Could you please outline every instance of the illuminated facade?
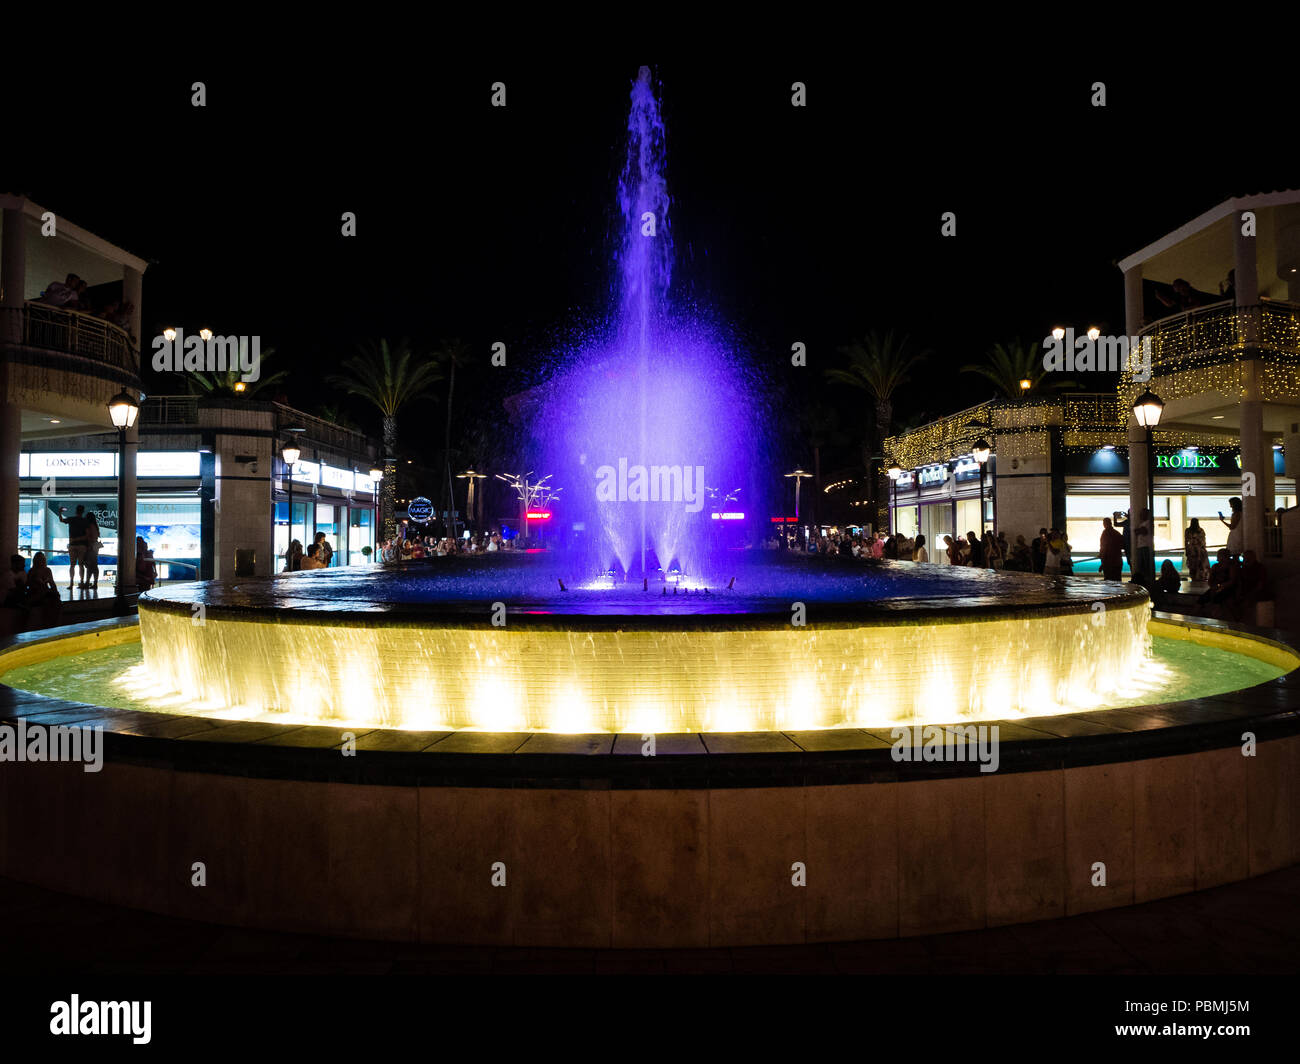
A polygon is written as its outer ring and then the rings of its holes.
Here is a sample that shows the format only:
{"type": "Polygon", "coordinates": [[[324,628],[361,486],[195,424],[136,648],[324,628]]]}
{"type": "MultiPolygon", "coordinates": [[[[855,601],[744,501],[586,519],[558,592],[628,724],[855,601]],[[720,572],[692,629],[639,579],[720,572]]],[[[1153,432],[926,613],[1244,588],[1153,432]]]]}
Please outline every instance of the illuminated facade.
{"type": "MultiPolygon", "coordinates": [[[[1300,523],[1292,519],[1300,454],[1300,192],[1288,191],[1229,200],[1119,263],[1125,277],[1126,331],[1142,344],[1146,368],[1135,360],[1112,393],[1035,397],[986,403],[886,440],[887,450],[906,472],[963,459],[981,432],[992,440],[997,462],[992,517],[1010,540],[1053,526],[1068,530],[1077,556],[1095,550],[1102,518],[1117,510],[1137,513],[1146,508],[1149,476],[1145,433],[1132,414],[1133,399],[1149,388],[1166,403],[1153,436],[1156,556],[1181,557],[1184,529],[1194,516],[1206,530],[1211,549],[1227,540],[1218,512],[1229,513],[1229,498],[1242,498],[1245,547],[1268,561],[1279,588],[1300,578],[1300,523]],[[1170,314],[1178,280],[1190,286],[1189,305],[1170,314]]],[[[899,491],[900,507],[921,506],[924,488],[915,497],[899,491]]]]}

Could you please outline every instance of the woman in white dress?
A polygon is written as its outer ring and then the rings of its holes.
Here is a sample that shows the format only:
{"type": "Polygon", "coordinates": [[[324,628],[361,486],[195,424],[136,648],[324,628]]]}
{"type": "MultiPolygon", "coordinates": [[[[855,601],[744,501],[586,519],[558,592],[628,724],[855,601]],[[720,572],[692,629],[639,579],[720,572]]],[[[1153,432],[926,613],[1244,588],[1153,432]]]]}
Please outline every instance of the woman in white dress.
{"type": "Polygon", "coordinates": [[[920,563],[928,563],[928,553],[925,546],[925,535],[918,535],[915,539],[912,557],[913,562],[920,563]]]}
{"type": "Polygon", "coordinates": [[[1229,500],[1231,511],[1231,519],[1226,521],[1220,511],[1219,516],[1222,523],[1229,529],[1226,546],[1231,556],[1238,557],[1243,553],[1244,541],[1244,531],[1242,525],[1243,516],[1242,501],[1240,497],[1233,497],[1229,500]]]}

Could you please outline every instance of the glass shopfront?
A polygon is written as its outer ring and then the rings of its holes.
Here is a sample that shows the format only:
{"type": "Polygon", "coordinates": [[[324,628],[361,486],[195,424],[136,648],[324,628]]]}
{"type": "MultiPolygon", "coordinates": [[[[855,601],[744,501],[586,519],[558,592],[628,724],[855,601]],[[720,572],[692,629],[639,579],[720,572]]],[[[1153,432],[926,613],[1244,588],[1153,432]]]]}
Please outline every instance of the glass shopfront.
{"type": "Polygon", "coordinates": [[[316,502],[309,498],[304,502],[295,497],[293,505],[293,528],[289,529],[287,499],[275,503],[275,534],[276,572],[285,571],[286,555],[292,537],[303,545],[304,553],[317,534],[323,531],[333,550],[331,567],[367,564],[373,559],[374,539],[374,511],[372,507],[354,507],[316,502]],[[370,554],[362,553],[365,547],[370,547],[370,554]]]}
{"type": "MultiPolygon", "coordinates": [[[[102,579],[108,580],[117,569],[119,550],[117,499],[115,494],[70,492],[53,496],[27,495],[20,497],[19,551],[29,558],[39,551],[44,551],[57,580],[67,581],[69,533],[65,519],[75,514],[78,505],[95,517],[99,531],[97,552],[102,579]]],[[[195,579],[201,555],[201,517],[199,500],[193,495],[150,495],[138,496],[136,534],[128,538],[125,548],[129,564],[134,564],[135,536],[141,536],[153,552],[161,579],[195,579]]]]}
{"type": "Polygon", "coordinates": [[[967,532],[993,528],[992,474],[985,472],[984,521],[980,520],[979,467],[969,456],[946,463],[938,463],[904,473],[896,483],[892,530],[912,539],[919,532],[925,536],[931,563],[947,563],[945,536],[965,538],[967,532]]]}
{"type": "MultiPolygon", "coordinates": [[[[1189,451],[1158,454],[1154,491],[1155,546],[1157,565],[1167,559],[1185,571],[1185,534],[1193,518],[1206,534],[1206,546],[1212,561],[1216,551],[1226,545],[1228,529],[1223,520],[1231,517],[1230,498],[1241,495],[1241,483],[1234,451],[1189,451]]],[[[1066,491],[1067,536],[1073,549],[1076,572],[1095,572],[1100,568],[1097,557],[1103,517],[1127,513],[1130,507],[1126,459],[1111,449],[1067,458],[1067,472],[1086,475],[1067,476],[1066,491]]],[[[1269,509],[1293,508],[1296,502],[1295,482],[1284,477],[1280,452],[1275,454],[1275,494],[1269,509]]]]}

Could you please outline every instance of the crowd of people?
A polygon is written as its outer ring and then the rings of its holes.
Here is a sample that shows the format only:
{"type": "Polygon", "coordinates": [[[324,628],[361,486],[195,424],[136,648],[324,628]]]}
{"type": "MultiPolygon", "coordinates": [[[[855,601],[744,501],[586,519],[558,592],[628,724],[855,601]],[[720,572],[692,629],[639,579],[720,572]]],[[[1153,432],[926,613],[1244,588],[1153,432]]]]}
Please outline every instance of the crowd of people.
{"type": "MultiPolygon", "coordinates": [[[[432,535],[412,535],[379,542],[376,554],[379,560],[388,563],[409,560],[460,555],[491,553],[508,549],[507,542],[499,532],[471,534],[467,538],[439,537],[432,535]]],[[[330,568],[335,551],[324,532],[317,532],[312,543],[304,550],[300,540],[293,539],[286,554],[286,571],[293,572],[330,568]]]]}
{"type": "Polygon", "coordinates": [[[111,300],[104,304],[94,305],[89,295],[87,282],[74,273],[69,273],[63,282],[54,281],[41,294],[38,301],[57,308],[90,314],[125,329],[130,329],[135,309],[132,301],[111,300]]]}
{"type": "Polygon", "coordinates": [[[1253,550],[1246,550],[1240,560],[1225,547],[1217,552],[1215,564],[1211,567],[1208,578],[1209,587],[1198,599],[1198,603],[1210,614],[1221,619],[1237,621],[1254,621],[1257,604],[1272,599],[1268,570],[1253,550]]]}
{"type": "Polygon", "coordinates": [[[6,613],[1,630],[6,634],[58,625],[60,619],[63,599],[43,551],[35,553],[30,571],[26,567],[26,561],[21,554],[11,555],[8,567],[0,571],[0,606],[6,613]]]}
{"type": "Polygon", "coordinates": [[[472,534],[467,538],[420,536],[398,539],[380,544],[380,559],[387,562],[425,558],[492,553],[508,549],[508,541],[504,540],[499,532],[472,534]]]}
{"type": "MultiPolygon", "coordinates": [[[[45,551],[36,551],[29,570],[22,554],[12,554],[8,568],[0,570],[0,608],[19,611],[17,622],[11,617],[6,620],[5,628],[14,631],[33,630],[57,624],[62,604],[62,596],[45,551]]],[[[96,597],[101,573],[99,553],[104,546],[96,515],[79,504],[72,515],[67,514],[65,506],[58,509],[58,519],[68,527],[68,592],[79,590],[96,597]]],[[[158,581],[154,554],[143,537],[136,536],[134,560],[137,591],[147,591],[158,581]]]]}
{"type": "MultiPolygon", "coordinates": [[[[964,536],[944,535],[942,553],[948,564],[987,569],[1066,575],[1073,573],[1071,546],[1061,530],[1044,528],[1030,544],[1019,534],[1014,544],[1009,541],[1005,532],[985,530],[982,536],[971,530],[964,536]]],[[[863,531],[826,533],[809,540],[806,549],[808,554],[837,555],[863,559],[911,561],[921,563],[937,562],[923,533],[910,538],[901,533],[887,534],[863,531]]],[[[804,550],[800,541],[792,537],[786,544],[790,550],[804,550]]],[[[780,549],[780,538],[768,538],[767,549],[780,549]]]]}

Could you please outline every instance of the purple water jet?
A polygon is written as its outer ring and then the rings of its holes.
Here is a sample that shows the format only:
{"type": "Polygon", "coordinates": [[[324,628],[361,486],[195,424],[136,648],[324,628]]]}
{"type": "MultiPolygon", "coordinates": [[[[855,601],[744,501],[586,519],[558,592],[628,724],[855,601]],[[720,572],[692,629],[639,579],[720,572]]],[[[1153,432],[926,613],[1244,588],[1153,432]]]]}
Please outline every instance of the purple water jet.
{"type": "Polygon", "coordinates": [[[532,422],[541,454],[540,468],[563,488],[562,508],[566,527],[581,529],[570,545],[574,561],[589,572],[614,570],[641,576],[678,569],[700,575],[713,571],[723,537],[716,511],[746,512],[754,525],[761,502],[754,457],[766,450],[765,418],[744,357],[714,324],[689,308],[674,306],[671,294],[674,261],[667,176],[665,126],[649,68],[643,67],[632,87],[625,160],[617,187],[618,225],[616,289],[609,319],[600,336],[578,346],[546,387],[547,405],[532,422]]]}

